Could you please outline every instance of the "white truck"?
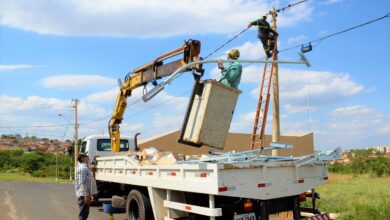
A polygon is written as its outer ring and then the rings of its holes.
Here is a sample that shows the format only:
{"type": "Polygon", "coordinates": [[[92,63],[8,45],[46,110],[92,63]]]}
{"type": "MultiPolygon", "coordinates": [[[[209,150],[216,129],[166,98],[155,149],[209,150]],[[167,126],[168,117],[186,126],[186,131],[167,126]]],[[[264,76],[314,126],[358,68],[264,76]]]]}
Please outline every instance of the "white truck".
{"type": "MultiPolygon", "coordinates": [[[[111,141],[109,135],[92,135],[84,138],[81,144],[79,151],[80,154],[83,153],[89,156],[92,167],[95,167],[96,162],[96,158],[101,157],[113,156],[124,155],[129,152],[133,152],[138,150],[136,146],[137,146],[137,136],[141,133],[137,133],[134,137],[126,136],[122,136],[120,142],[120,152],[112,152],[111,145],[111,141]]],[[[109,181],[103,181],[97,180],[98,196],[97,194],[96,199],[103,198],[107,198],[113,195],[120,194],[120,191],[117,184],[112,183],[109,181]]]]}
{"type": "MultiPolygon", "coordinates": [[[[149,99],[163,89],[163,85],[168,84],[180,73],[191,70],[196,80],[183,125],[182,134],[177,141],[200,148],[204,143],[184,139],[183,131],[192,119],[191,110],[202,103],[194,103],[195,96],[201,94],[204,87],[200,82],[200,78],[203,74],[202,61],[198,56],[200,52],[200,42],[195,40],[185,42],[183,46],[161,56],[155,60],[127,74],[124,81],[120,83],[120,89],[112,116],[109,123],[109,130],[110,136],[94,136],[86,138],[81,147],[82,154],[86,152],[96,161],[95,170],[95,177],[98,182],[99,196],[119,195],[127,197],[126,208],[126,216],[128,220],[146,220],[195,219],[268,220],[270,214],[288,211],[292,211],[294,219],[302,219],[301,211],[311,212],[319,218],[328,219],[327,214],[321,214],[315,206],[315,201],[319,196],[313,189],[328,180],[327,164],[331,159],[336,159],[340,149],[330,152],[320,153],[299,157],[276,157],[261,155],[263,151],[278,148],[285,148],[289,146],[275,143],[268,148],[236,153],[232,152],[228,153],[214,152],[205,158],[194,160],[177,160],[175,164],[167,165],[141,165],[128,156],[124,152],[137,150],[136,139],[120,137],[119,126],[123,119],[124,112],[127,105],[126,98],[132,94],[132,90],[153,81],[155,88],[151,90],[152,94],[144,99],[149,99]],[[312,208],[301,207],[300,202],[306,196],[312,197],[312,208]],[[179,54],[183,52],[184,58],[163,65],[163,61],[179,54]],[[154,80],[169,76],[169,80],[164,84],[159,84],[154,80]],[[113,152],[104,152],[112,149],[113,152]]],[[[218,133],[220,127],[213,125],[214,129],[206,133],[218,133]]],[[[233,111],[229,110],[230,118],[233,111]]]]}
{"type": "Polygon", "coordinates": [[[108,136],[96,135],[85,138],[80,149],[80,153],[87,153],[97,162],[95,172],[100,197],[111,197],[112,195],[127,196],[126,216],[129,220],[138,219],[205,219],[205,217],[212,219],[268,219],[269,214],[287,211],[292,211],[295,219],[302,219],[301,211],[311,212],[327,220],[327,215],[319,212],[314,203],[312,208],[301,207],[300,203],[305,196],[310,196],[314,200],[319,196],[313,190],[310,194],[306,193],[328,180],[327,162],[336,158],[338,151],[316,154],[300,157],[271,157],[259,155],[259,150],[237,153],[220,153],[201,160],[187,161],[179,161],[172,165],[153,165],[141,166],[125,154],[136,149],[136,144],[133,137],[122,137],[121,142],[121,152],[110,152],[110,140],[108,136]]]}
{"type": "Polygon", "coordinates": [[[92,135],[83,139],[79,152],[80,153],[87,153],[92,162],[96,157],[107,156],[112,156],[116,155],[125,154],[130,151],[132,152],[136,151],[136,140],[138,135],[134,137],[126,136],[122,136],[120,142],[120,152],[112,152],[111,145],[111,141],[109,136],[107,135],[92,135]]]}

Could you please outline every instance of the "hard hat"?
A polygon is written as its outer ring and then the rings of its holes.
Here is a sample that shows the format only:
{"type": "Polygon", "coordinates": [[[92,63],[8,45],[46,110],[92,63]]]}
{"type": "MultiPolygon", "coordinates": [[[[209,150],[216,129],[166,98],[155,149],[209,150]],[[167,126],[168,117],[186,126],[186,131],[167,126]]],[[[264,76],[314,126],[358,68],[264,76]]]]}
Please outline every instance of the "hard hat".
{"type": "Polygon", "coordinates": [[[231,55],[229,56],[236,59],[239,58],[240,54],[239,50],[237,49],[233,49],[231,50],[230,50],[228,54],[231,55]]]}

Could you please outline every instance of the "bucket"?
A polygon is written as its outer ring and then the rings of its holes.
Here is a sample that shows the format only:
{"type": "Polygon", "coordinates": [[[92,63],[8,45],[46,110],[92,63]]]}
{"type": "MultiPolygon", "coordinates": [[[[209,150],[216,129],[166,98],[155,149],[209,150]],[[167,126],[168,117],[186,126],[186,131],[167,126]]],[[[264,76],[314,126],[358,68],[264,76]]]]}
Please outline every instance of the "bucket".
{"type": "Polygon", "coordinates": [[[104,202],[103,205],[103,212],[108,214],[111,213],[123,213],[127,210],[126,209],[122,208],[113,208],[111,204],[111,202],[104,202]]]}
{"type": "Polygon", "coordinates": [[[103,205],[103,209],[104,213],[112,213],[113,212],[111,204],[111,202],[104,202],[103,205]]]}

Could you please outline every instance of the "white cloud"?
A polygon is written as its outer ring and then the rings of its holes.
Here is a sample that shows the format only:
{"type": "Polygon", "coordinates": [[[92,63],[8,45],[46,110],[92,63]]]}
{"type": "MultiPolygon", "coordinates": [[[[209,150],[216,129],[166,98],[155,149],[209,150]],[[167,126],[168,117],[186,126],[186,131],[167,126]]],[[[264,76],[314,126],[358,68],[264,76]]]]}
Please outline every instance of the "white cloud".
{"type": "Polygon", "coordinates": [[[310,94],[311,104],[318,104],[331,102],[346,98],[356,94],[362,92],[364,88],[363,86],[350,79],[349,74],[346,73],[340,74],[324,71],[303,71],[297,70],[281,69],[279,78],[281,86],[280,93],[286,100],[302,102],[302,98],[306,98],[308,94],[310,94]]]}
{"type": "Polygon", "coordinates": [[[153,120],[153,128],[159,132],[154,134],[157,134],[166,133],[166,132],[174,130],[180,129],[183,121],[184,115],[185,114],[177,115],[157,114],[155,114],[153,120]]]}
{"type": "MultiPolygon", "coordinates": [[[[292,108],[307,105],[314,106],[318,106],[331,103],[338,102],[359,93],[363,91],[364,87],[351,79],[347,73],[341,74],[324,71],[309,71],[303,70],[279,69],[280,97],[283,103],[290,104],[292,108]]],[[[259,87],[251,92],[252,96],[257,98],[259,87]]]]}
{"type": "Polygon", "coordinates": [[[364,116],[369,115],[375,113],[375,111],[374,109],[359,105],[355,105],[355,106],[342,107],[334,109],[330,114],[331,116],[338,117],[359,116],[364,116]]]}
{"type": "Polygon", "coordinates": [[[33,68],[33,66],[31,65],[21,64],[18,64],[14,65],[0,65],[0,71],[5,70],[11,70],[26,69],[33,68]]]}
{"type": "Polygon", "coordinates": [[[254,42],[247,41],[249,42],[246,42],[242,45],[238,47],[234,47],[240,51],[240,59],[245,59],[249,58],[251,59],[260,58],[265,56],[265,53],[262,44],[261,45],[260,41],[254,42]]]}
{"type": "Polygon", "coordinates": [[[143,123],[127,124],[129,123],[123,123],[120,125],[121,129],[121,133],[125,135],[129,135],[131,136],[138,132],[143,130],[145,126],[143,123]]]}
{"type": "MultiPolygon", "coordinates": [[[[162,91],[146,103],[142,99],[143,93],[143,89],[134,89],[132,96],[128,100],[128,106],[132,108],[140,109],[145,110],[158,110],[158,112],[162,112],[165,110],[171,112],[171,113],[176,112],[182,112],[186,109],[189,98],[182,95],[189,94],[192,91],[184,92],[180,95],[171,95],[166,91],[162,91]]],[[[146,91],[150,91],[153,86],[148,86],[146,91]]]]}
{"type": "Polygon", "coordinates": [[[389,117],[377,110],[366,106],[359,105],[345,106],[336,108],[328,113],[325,120],[321,124],[321,129],[328,132],[326,135],[319,134],[319,138],[323,145],[327,144],[331,145],[342,146],[345,148],[357,148],[366,147],[373,144],[371,143],[387,144],[389,140],[387,133],[390,131],[390,127],[388,125],[390,122],[389,117]]]}
{"type": "Polygon", "coordinates": [[[119,92],[119,87],[117,87],[104,91],[98,92],[91,94],[85,98],[87,102],[94,103],[114,103],[119,92]]]}
{"type": "Polygon", "coordinates": [[[112,86],[117,83],[114,79],[98,75],[93,75],[73,74],[68,74],[64,75],[60,75],[48,77],[41,80],[41,81],[45,87],[61,89],[79,89],[90,88],[103,87],[112,86]]]}
{"type": "Polygon", "coordinates": [[[1,95],[0,98],[0,103],[2,103],[0,110],[0,112],[5,113],[15,111],[13,110],[18,111],[29,110],[38,108],[39,109],[49,109],[51,110],[62,109],[70,106],[70,101],[66,101],[53,98],[45,98],[37,96],[30,96],[25,99],[19,98],[21,97],[16,97],[1,95]]]}
{"type": "Polygon", "coordinates": [[[319,32],[319,36],[323,37],[324,36],[329,34],[329,31],[328,30],[324,30],[319,32]]]}
{"type": "MultiPolygon", "coordinates": [[[[62,100],[54,98],[47,98],[36,96],[30,96],[24,99],[20,97],[15,97],[2,95],[0,98],[1,107],[0,109],[0,113],[5,114],[10,114],[14,113],[15,117],[18,115],[24,116],[27,111],[30,116],[30,119],[36,117],[42,117],[50,115],[54,117],[58,117],[57,115],[61,113],[62,114],[71,110],[72,110],[71,105],[72,106],[71,100],[62,100]]],[[[81,116],[87,115],[89,116],[93,115],[93,118],[100,117],[104,116],[110,113],[109,111],[92,103],[88,103],[82,99],[78,105],[78,111],[81,116]]],[[[17,122],[14,123],[17,124],[17,122]]]]}
{"type": "MultiPolygon", "coordinates": [[[[133,95],[128,101],[128,107],[124,117],[124,122],[120,125],[122,134],[131,135],[141,130],[145,136],[160,134],[167,131],[179,128],[184,117],[184,113],[187,106],[188,98],[180,95],[176,96],[171,95],[163,91],[147,103],[141,101],[134,105],[131,104],[142,97],[143,89],[138,89],[133,91],[133,95]],[[145,124],[149,124],[153,129],[145,129],[145,124]],[[164,112],[163,116],[160,112],[164,112]]],[[[0,132],[5,133],[1,127],[8,126],[23,125],[30,126],[36,124],[48,125],[55,124],[59,124],[63,125],[68,123],[64,119],[58,116],[59,113],[64,114],[67,119],[73,123],[73,113],[70,100],[64,100],[34,96],[25,98],[0,95],[0,132]]],[[[107,124],[112,112],[117,94],[117,87],[113,89],[92,94],[85,98],[81,98],[78,107],[80,130],[80,137],[84,137],[93,134],[107,133],[107,124]]],[[[5,132],[21,133],[19,132],[45,136],[43,137],[61,138],[64,133],[65,126],[61,126],[50,129],[38,130],[35,128],[9,129],[5,132]]],[[[71,124],[65,138],[72,138],[71,124]]]]}
{"type": "Polygon", "coordinates": [[[249,66],[245,68],[244,69],[242,75],[241,82],[251,83],[253,82],[260,83],[261,77],[263,73],[262,69],[252,65],[253,66],[249,66]]]}
{"type": "Polygon", "coordinates": [[[342,1],[343,0],[325,0],[321,2],[320,5],[329,5],[338,3],[342,1]]]}
{"type": "Polygon", "coordinates": [[[300,36],[290,37],[288,40],[288,44],[294,44],[303,43],[306,39],[307,41],[307,37],[303,35],[298,35],[300,36]]]}
{"type": "Polygon", "coordinates": [[[286,111],[286,113],[290,114],[294,113],[298,113],[311,112],[318,110],[317,109],[316,107],[307,105],[305,106],[296,106],[288,104],[284,105],[284,107],[286,111]]]}
{"type": "Polygon", "coordinates": [[[383,127],[378,131],[381,133],[390,133],[390,125],[387,125],[383,127]]]}
{"type": "MultiPolygon", "coordinates": [[[[203,0],[140,0],[136,1],[120,0],[113,1],[99,0],[92,1],[86,0],[67,0],[59,1],[44,0],[40,1],[18,0],[3,1],[0,10],[0,24],[38,33],[71,36],[110,36],[121,37],[125,36],[140,37],[163,37],[187,34],[230,33],[244,28],[248,22],[256,19],[274,6],[278,7],[274,1],[220,0],[209,1],[203,0]]],[[[307,2],[289,9],[278,17],[280,27],[296,25],[300,21],[309,20],[313,10],[307,2]]]]}
{"type": "Polygon", "coordinates": [[[251,129],[253,125],[255,116],[255,111],[244,114],[234,115],[232,123],[230,127],[230,132],[236,132],[247,133],[252,132],[251,129]]]}

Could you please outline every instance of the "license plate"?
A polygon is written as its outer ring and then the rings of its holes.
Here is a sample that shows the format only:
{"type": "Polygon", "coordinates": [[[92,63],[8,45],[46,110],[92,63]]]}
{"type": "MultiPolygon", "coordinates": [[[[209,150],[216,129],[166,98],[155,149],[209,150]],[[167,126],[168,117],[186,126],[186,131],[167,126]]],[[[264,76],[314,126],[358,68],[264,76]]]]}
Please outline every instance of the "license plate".
{"type": "Polygon", "coordinates": [[[234,216],[234,220],[256,220],[256,218],[255,213],[250,213],[246,214],[242,214],[236,215],[234,216]]]}

